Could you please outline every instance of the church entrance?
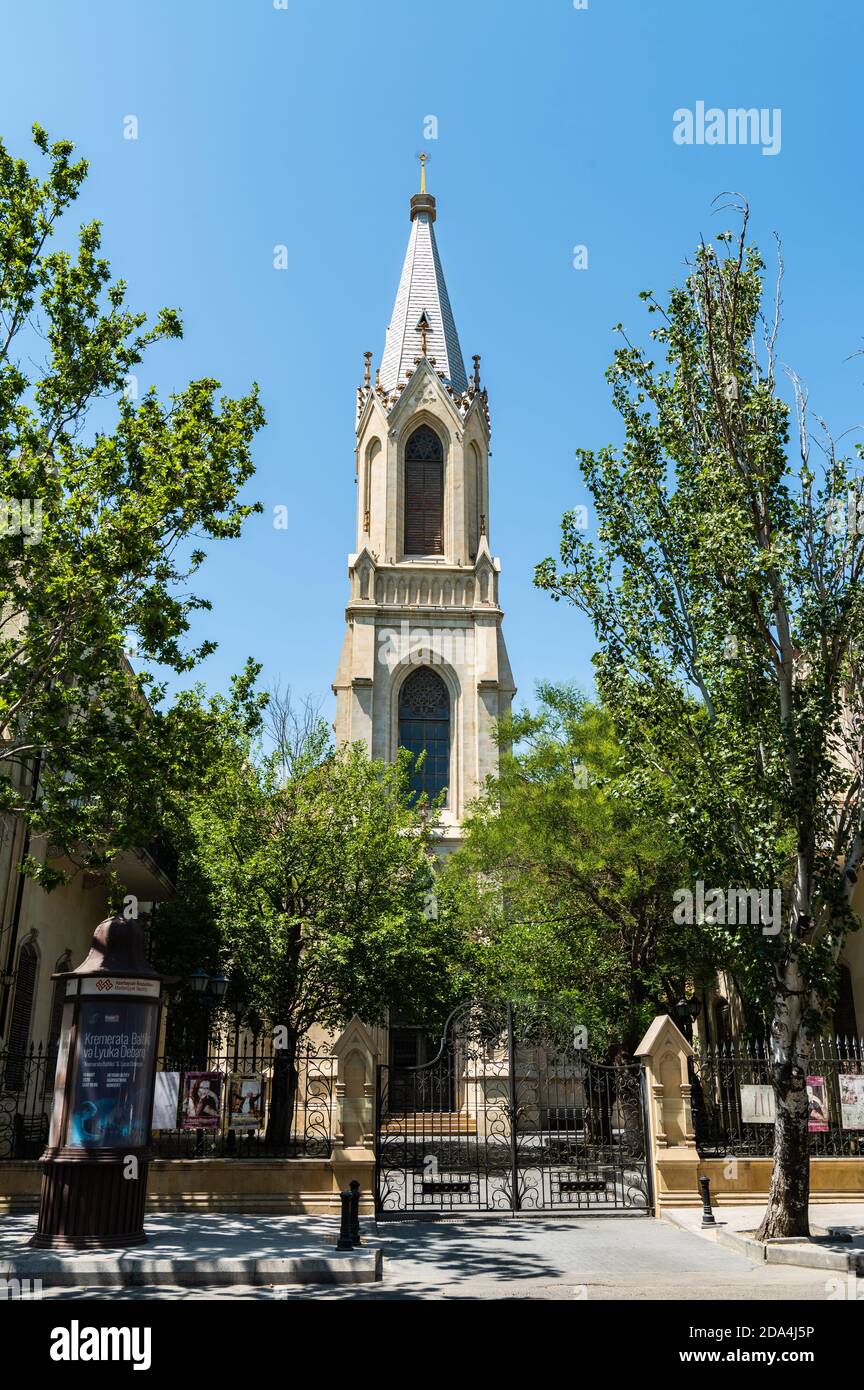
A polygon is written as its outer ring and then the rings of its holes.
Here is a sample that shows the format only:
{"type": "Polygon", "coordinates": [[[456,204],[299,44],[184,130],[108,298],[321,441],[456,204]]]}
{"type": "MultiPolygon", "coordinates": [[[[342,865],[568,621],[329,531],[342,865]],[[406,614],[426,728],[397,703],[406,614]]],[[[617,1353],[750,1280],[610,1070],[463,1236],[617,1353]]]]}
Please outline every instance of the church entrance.
{"type": "Polygon", "coordinates": [[[419,1107],[423,1112],[452,1111],[455,1101],[452,1068],[427,1065],[436,1059],[440,1041],[421,1028],[403,1025],[390,1027],[390,1038],[388,1076],[388,1096],[391,1109],[408,1113],[419,1107]],[[426,1077],[425,1085],[417,1085],[418,1073],[426,1077]]]}
{"type": "Polygon", "coordinates": [[[592,1059],[571,1023],[545,1000],[494,1005],[475,1002],[455,1010],[435,1048],[419,1029],[394,1028],[388,1063],[378,1066],[376,1092],[376,1213],[380,1220],[480,1213],[623,1211],[650,1214],[653,1204],[649,1183],[644,1075],[638,1062],[608,1065],[592,1059]]]}

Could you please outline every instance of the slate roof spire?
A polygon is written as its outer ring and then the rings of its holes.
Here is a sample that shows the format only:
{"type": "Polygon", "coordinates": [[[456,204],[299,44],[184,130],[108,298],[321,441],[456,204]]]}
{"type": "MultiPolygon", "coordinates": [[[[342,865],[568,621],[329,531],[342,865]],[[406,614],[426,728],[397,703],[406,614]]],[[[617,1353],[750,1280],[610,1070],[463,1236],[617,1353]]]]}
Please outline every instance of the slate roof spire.
{"type": "Polygon", "coordinates": [[[415,367],[415,359],[422,356],[424,338],[426,343],[426,355],[435,358],[435,370],[443,373],[445,381],[460,393],[467,389],[468,381],[439,255],[433,227],[436,217],[435,197],[424,189],[410,199],[411,231],[391,320],[387,331],[380,371],[380,385],[384,391],[393,390],[415,367]]]}

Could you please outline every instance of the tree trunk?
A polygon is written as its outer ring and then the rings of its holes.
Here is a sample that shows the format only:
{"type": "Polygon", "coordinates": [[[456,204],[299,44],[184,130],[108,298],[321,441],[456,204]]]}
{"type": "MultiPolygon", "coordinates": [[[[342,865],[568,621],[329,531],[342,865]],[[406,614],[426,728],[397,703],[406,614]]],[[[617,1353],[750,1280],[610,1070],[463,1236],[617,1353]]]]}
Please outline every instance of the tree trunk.
{"type": "Polygon", "coordinates": [[[757,1234],[758,1239],[795,1236],[809,1237],[809,1112],[806,1081],[810,1062],[810,1044],[803,1027],[804,1001],[803,981],[795,958],[786,961],[782,984],[777,994],[772,1029],[772,1073],[776,1110],[772,1175],[767,1208],[757,1234]]]}
{"type": "Polygon", "coordinates": [[[297,1038],[292,1036],[286,1047],[277,1051],[274,1055],[269,1113],[264,1143],[268,1149],[287,1150],[291,1144],[295,1104],[298,1086],[297,1051],[297,1038]]]}

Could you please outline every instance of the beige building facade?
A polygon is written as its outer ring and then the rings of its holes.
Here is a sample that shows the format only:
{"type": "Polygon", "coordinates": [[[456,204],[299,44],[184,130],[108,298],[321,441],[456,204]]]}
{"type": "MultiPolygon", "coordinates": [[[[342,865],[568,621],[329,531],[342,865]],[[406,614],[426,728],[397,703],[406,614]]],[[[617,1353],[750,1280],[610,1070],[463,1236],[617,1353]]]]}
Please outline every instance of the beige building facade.
{"type": "MultiPolygon", "coordinates": [[[[40,1047],[51,1058],[59,1036],[62,1007],[61,989],[51,977],[54,972],[74,968],[87,956],[95,926],[109,914],[108,887],[104,875],[75,870],[71,864],[59,864],[70,872],[69,881],[48,893],[18,868],[28,853],[41,862],[45,856],[45,842],[35,839],[25,843],[26,830],[22,820],[8,815],[0,819],[0,962],[0,1053],[21,1054],[40,1047]]],[[[172,881],[153,853],[142,849],[121,854],[110,866],[129,895],[128,909],[146,918],[153,903],[173,893],[172,881]]],[[[53,1062],[49,1061],[44,1079],[47,1083],[53,1062]]]]}

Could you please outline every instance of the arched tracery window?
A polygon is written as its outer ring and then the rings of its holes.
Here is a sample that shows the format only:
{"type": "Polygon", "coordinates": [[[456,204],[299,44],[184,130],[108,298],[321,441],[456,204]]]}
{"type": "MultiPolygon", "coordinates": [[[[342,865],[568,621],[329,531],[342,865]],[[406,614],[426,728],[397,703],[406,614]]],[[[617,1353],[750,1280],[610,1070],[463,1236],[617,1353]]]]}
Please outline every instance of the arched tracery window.
{"type": "Polygon", "coordinates": [[[446,685],[439,675],[427,667],[421,667],[407,678],[401,689],[399,699],[399,744],[417,757],[425,752],[425,758],[421,766],[414,765],[411,782],[412,788],[418,794],[424,791],[431,799],[436,797],[448,786],[450,758],[450,699],[446,685]]]}
{"type": "Polygon", "coordinates": [[[444,470],[443,446],[441,440],[432,428],[425,424],[418,427],[409,438],[405,446],[404,551],[405,555],[431,555],[444,553],[443,534],[444,470]]]}

